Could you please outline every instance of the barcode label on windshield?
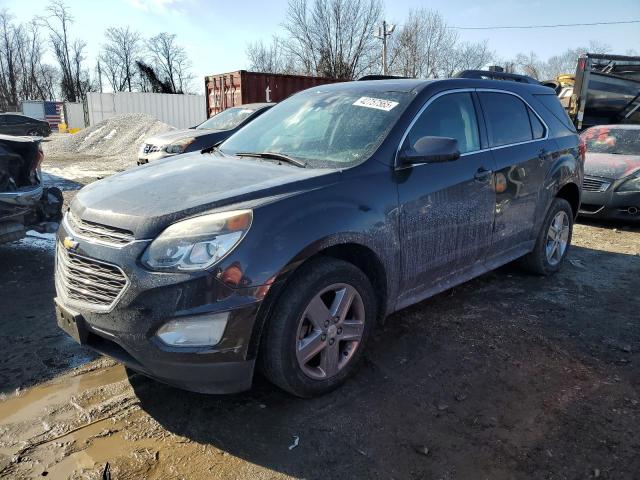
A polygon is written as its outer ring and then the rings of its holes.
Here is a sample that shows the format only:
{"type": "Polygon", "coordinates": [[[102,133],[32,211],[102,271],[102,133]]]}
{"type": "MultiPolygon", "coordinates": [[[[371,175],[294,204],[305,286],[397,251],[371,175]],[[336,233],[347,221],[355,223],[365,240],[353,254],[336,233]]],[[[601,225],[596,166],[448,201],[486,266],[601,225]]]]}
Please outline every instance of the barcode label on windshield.
{"type": "Polygon", "coordinates": [[[398,105],[398,102],[388,100],[369,97],[361,97],[353,103],[354,106],[358,106],[377,109],[385,111],[389,111],[398,105]]]}

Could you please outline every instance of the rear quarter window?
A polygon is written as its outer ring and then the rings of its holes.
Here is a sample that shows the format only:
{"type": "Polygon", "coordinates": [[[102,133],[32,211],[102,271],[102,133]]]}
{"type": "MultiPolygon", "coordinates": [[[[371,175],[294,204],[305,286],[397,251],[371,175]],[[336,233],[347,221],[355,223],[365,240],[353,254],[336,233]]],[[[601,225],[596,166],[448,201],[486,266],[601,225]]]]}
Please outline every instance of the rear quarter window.
{"type": "Polygon", "coordinates": [[[480,92],[479,95],[488,124],[490,137],[490,146],[494,147],[529,141],[533,139],[531,124],[529,117],[528,107],[516,96],[504,93],[484,92],[480,92]]]}
{"type": "Polygon", "coordinates": [[[546,110],[559,120],[563,125],[573,132],[577,131],[566,111],[562,106],[556,95],[552,94],[534,94],[534,97],[540,101],[546,110]]]}

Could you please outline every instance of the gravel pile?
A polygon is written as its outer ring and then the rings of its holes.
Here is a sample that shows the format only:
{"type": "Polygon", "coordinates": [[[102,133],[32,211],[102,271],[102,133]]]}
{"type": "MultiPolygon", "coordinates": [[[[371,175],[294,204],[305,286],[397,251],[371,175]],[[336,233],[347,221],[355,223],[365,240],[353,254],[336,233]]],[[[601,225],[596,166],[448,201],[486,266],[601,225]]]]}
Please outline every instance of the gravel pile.
{"type": "Polygon", "coordinates": [[[65,158],[77,156],[90,157],[100,157],[104,167],[109,167],[116,170],[130,167],[135,164],[138,150],[141,144],[148,137],[171,130],[172,127],[147,114],[134,113],[118,115],[98,123],[75,134],[56,135],[49,141],[44,143],[45,155],[51,158],[65,158]]]}

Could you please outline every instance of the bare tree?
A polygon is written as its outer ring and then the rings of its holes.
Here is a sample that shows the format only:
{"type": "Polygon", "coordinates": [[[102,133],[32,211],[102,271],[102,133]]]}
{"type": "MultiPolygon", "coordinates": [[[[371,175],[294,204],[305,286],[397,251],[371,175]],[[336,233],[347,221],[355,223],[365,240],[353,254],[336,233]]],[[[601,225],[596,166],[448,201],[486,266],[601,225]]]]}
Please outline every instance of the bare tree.
{"type": "Polygon", "coordinates": [[[39,34],[39,25],[34,21],[23,24],[16,24],[7,11],[3,9],[0,13],[0,110],[17,110],[21,100],[30,99],[41,99],[45,100],[55,98],[57,73],[55,68],[44,63],[43,58],[45,50],[39,34]]]}
{"type": "Polygon", "coordinates": [[[393,73],[403,76],[415,78],[431,78],[450,77],[460,70],[483,68],[493,57],[493,53],[489,50],[487,41],[475,43],[459,41],[457,32],[448,26],[443,16],[438,11],[421,8],[409,12],[408,18],[396,36],[391,36],[390,49],[390,68],[393,73]]]}
{"type": "Polygon", "coordinates": [[[284,48],[285,40],[279,37],[274,35],[269,45],[261,40],[257,42],[253,42],[248,45],[245,51],[249,61],[249,69],[269,73],[295,73],[296,69],[294,64],[294,60],[284,48]]]}
{"type": "Polygon", "coordinates": [[[596,41],[591,40],[587,46],[568,49],[561,54],[550,57],[543,65],[543,79],[552,79],[561,74],[575,73],[579,56],[587,53],[602,54],[607,53],[612,49],[609,45],[596,41]]]}
{"type": "Polygon", "coordinates": [[[142,48],[141,37],[139,33],[128,28],[116,28],[112,27],[105,30],[105,43],[100,54],[101,67],[102,71],[106,76],[111,86],[114,91],[132,91],[135,84],[135,77],[137,74],[137,68],[135,63],[142,55],[142,48]]]}
{"type": "Polygon", "coordinates": [[[155,71],[161,75],[171,86],[172,90],[177,93],[182,93],[188,90],[194,77],[191,73],[191,63],[188,57],[185,48],[176,43],[176,35],[163,32],[148,40],[147,47],[151,61],[155,71]]]}
{"type": "Polygon", "coordinates": [[[86,45],[85,41],[70,38],[70,29],[73,19],[68,8],[63,0],[52,0],[47,9],[48,15],[40,19],[42,23],[48,30],[51,45],[60,67],[61,77],[60,83],[62,98],[74,102],[79,101],[84,97],[85,93],[91,89],[91,85],[87,71],[82,67],[85,57],[84,52],[86,45]]]}
{"type": "Polygon", "coordinates": [[[579,56],[588,53],[604,54],[610,51],[611,47],[604,43],[591,40],[588,45],[575,48],[569,48],[562,53],[551,57],[546,60],[540,59],[534,51],[528,54],[520,53],[514,59],[507,62],[508,71],[527,75],[539,80],[545,80],[552,79],[561,74],[571,74],[575,73],[579,56]]]}
{"type": "Polygon", "coordinates": [[[527,54],[521,53],[517,55],[513,62],[517,70],[528,76],[538,80],[542,79],[542,73],[544,68],[544,64],[535,52],[532,51],[527,54]]]}
{"type": "Polygon", "coordinates": [[[284,27],[289,36],[284,49],[297,65],[298,69],[303,73],[349,80],[354,79],[370,69],[378,59],[379,46],[373,35],[373,31],[381,16],[382,5],[380,0],[316,0],[309,2],[302,0],[290,0],[284,27]]]}
{"type": "Polygon", "coordinates": [[[12,18],[7,10],[0,11],[0,105],[0,109],[6,110],[18,108],[18,61],[17,57],[18,43],[17,38],[19,33],[12,21],[12,18]]]}
{"type": "Polygon", "coordinates": [[[463,42],[455,44],[449,50],[446,55],[442,57],[441,62],[437,69],[441,77],[451,78],[458,72],[465,70],[476,70],[485,68],[494,58],[494,53],[489,49],[487,40],[480,42],[463,42]]]}

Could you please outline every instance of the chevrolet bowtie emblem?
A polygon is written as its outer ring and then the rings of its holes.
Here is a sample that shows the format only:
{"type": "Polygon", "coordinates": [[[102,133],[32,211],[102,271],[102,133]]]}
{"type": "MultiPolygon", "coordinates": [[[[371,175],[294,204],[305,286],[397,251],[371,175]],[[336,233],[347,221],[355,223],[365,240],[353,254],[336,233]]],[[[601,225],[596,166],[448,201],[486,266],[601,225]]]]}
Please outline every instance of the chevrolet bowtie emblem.
{"type": "Polygon", "coordinates": [[[66,236],[63,241],[63,246],[68,250],[72,251],[77,249],[80,243],[76,241],[71,237],[66,236]]]}

